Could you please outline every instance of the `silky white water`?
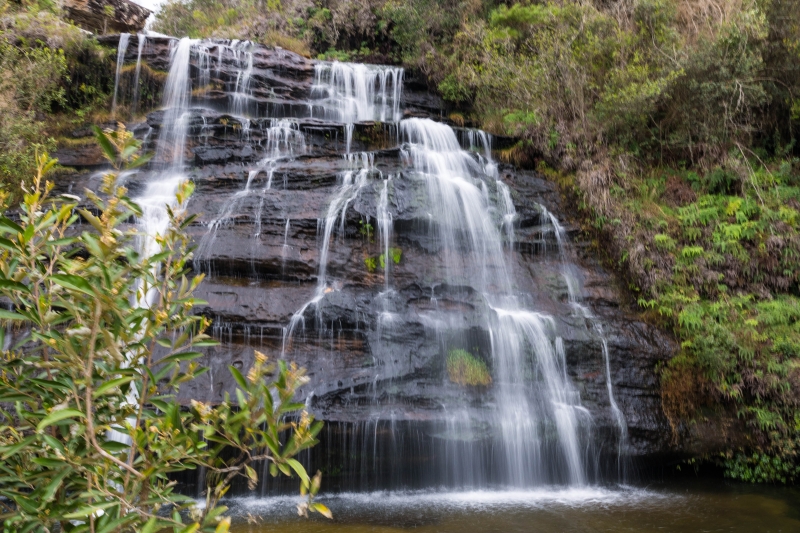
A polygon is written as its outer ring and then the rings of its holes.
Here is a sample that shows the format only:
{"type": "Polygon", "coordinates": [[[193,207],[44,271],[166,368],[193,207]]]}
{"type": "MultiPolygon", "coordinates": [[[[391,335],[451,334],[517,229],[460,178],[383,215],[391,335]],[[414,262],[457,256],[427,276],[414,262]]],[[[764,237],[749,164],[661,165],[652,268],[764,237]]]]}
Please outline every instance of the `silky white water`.
{"type": "Polygon", "coordinates": [[[578,277],[574,272],[574,268],[567,257],[568,247],[564,228],[553,214],[544,209],[544,214],[551,222],[557,243],[559,256],[561,260],[561,271],[568,293],[568,300],[575,312],[589,321],[593,326],[601,341],[608,398],[613,418],[619,432],[618,455],[618,467],[620,474],[624,476],[622,463],[624,450],[627,445],[628,433],[626,420],[616,401],[613,390],[608,343],[601,322],[582,301],[582,288],[578,277]]]}
{"type": "MultiPolygon", "coordinates": [[[[461,141],[450,126],[427,119],[402,119],[403,69],[334,62],[316,64],[308,107],[310,117],[338,124],[345,133],[344,165],[318,222],[318,271],[313,296],[299,306],[283,330],[281,357],[291,360],[294,341],[305,340],[307,318],[316,320],[315,334],[324,335],[321,312],[326,297],[341,290],[344,283],[329,260],[348,228],[348,212],[368,190],[374,199],[374,217],[362,217],[362,230],[375,224],[380,263],[372,268],[382,278],[374,320],[378,340],[391,333],[398,317],[391,302],[400,289],[394,286],[394,191],[397,186],[415,182],[423,192],[420,222],[434,248],[424,290],[430,292],[430,306],[419,312],[419,320],[446,357],[450,349],[466,349],[487,362],[493,375],[488,407],[476,408],[466,400],[442,402],[442,426],[429,434],[413,436],[421,450],[433,440],[444,454],[438,461],[442,470],[437,483],[460,487],[494,484],[520,488],[555,483],[584,488],[589,481],[592,418],[567,374],[564,345],[557,321],[531,306],[525,293],[516,286],[512,259],[519,217],[510,188],[500,179],[497,163],[492,160],[491,136],[479,130],[461,131],[461,141]],[[351,153],[354,129],[359,122],[395,122],[403,172],[384,177],[372,153],[351,153]],[[447,291],[460,287],[476,291],[469,304],[488,339],[483,347],[472,349],[463,320],[440,309],[437,294],[447,300],[447,291]]],[[[228,74],[226,111],[237,123],[240,140],[259,154],[257,162],[243,164],[242,183],[221,202],[197,248],[195,265],[210,271],[219,230],[240,221],[252,222],[251,257],[253,268],[261,250],[262,224],[268,196],[277,193],[273,179],[283,164],[315,149],[307,146],[301,118],[253,116],[253,89],[258,81],[252,42],[236,41],[228,43],[181,39],[172,42],[169,73],[164,92],[164,117],[156,147],[158,168],[137,199],[144,209],[140,224],[147,237],[141,246],[145,255],[158,252],[154,237],[167,228],[166,205],[174,205],[175,190],[184,178],[190,124],[206,143],[220,125],[192,106],[192,90],[207,86],[225,62],[228,74]]],[[[382,357],[380,340],[372,347],[375,367],[373,385],[375,407],[360,442],[348,443],[362,458],[364,470],[377,468],[379,434],[385,431],[401,435],[393,414],[380,407],[379,388],[401,374],[390,357],[382,357]]],[[[625,422],[613,394],[607,343],[598,320],[592,322],[602,342],[609,402],[624,442],[625,422]]],[[[570,303],[586,317],[594,319],[579,299],[580,287],[565,273],[570,303]]],[[[286,216],[280,258],[283,272],[290,249],[291,220],[286,216]]],[[[562,230],[552,217],[561,256],[565,258],[562,230]]],[[[137,81],[145,38],[140,37],[136,73],[137,81]]]]}
{"type": "Polygon", "coordinates": [[[112,102],[112,115],[116,114],[117,102],[117,97],[121,73],[124,63],[125,56],[130,38],[130,34],[126,33],[122,33],[119,37],[118,51],[117,56],[116,66],[115,81],[112,102]]]}
{"type": "MultiPolygon", "coordinates": [[[[569,484],[582,486],[586,481],[582,450],[586,444],[579,427],[590,425],[588,411],[581,407],[579,396],[567,378],[553,345],[556,334],[553,319],[525,308],[515,293],[500,233],[478,184],[485,180],[496,181],[489,152],[485,151],[483,161],[477,161],[462,149],[452,129],[448,126],[425,119],[411,119],[401,122],[402,151],[413,176],[427,184],[430,213],[430,231],[440,244],[439,255],[443,260],[440,281],[450,284],[464,284],[477,288],[485,301],[486,316],[491,338],[491,353],[498,428],[494,454],[502,458],[497,465],[505,469],[501,477],[509,486],[529,486],[551,478],[552,463],[560,464],[569,484]],[[548,427],[555,427],[557,444],[554,448],[546,443],[548,427]]],[[[500,186],[501,203],[509,201],[500,186]]]]}

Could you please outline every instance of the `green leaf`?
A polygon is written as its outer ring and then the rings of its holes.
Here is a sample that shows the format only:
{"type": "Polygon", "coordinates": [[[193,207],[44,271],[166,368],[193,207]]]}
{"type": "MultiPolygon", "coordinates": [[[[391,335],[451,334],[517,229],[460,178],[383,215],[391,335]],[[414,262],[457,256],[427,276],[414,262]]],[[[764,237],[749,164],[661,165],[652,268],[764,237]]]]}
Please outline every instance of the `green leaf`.
{"type": "Polygon", "coordinates": [[[9,320],[28,320],[26,317],[20,314],[5,310],[0,309],[0,319],[9,320]]]}
{"type": "Polygon", "coordinates": [[[103,510],[120,505],[118,504],[120,503],[112,501],[113,502],[106,502],[93,505],[89,505],[81,507],[77,511],[64,515],[63,518],[68,520],[85,518],[99,510],[103,510]]]}
{"type": "Polygon", "coordinates": [[[320,514],[329,519],[334,518],[331,512],[324,504],[316,502],[312,502],[309,507],[320,514]]]}
{"type": "Polygon", "coordinates": [[[16,251],[17,249],[16,245],[10,240],[5,238],[0,238],[0,247],[7,249],[11,251],[16,251]]]}
{"type": "Polygon", "coordinates": [[[0,448],[2,451],[2,459],[5,460],[12,456],[35,441],[38,435],[31,435],[18,443],[12,446],[0,448]]]}
{"type": "Polygon", "coordinates": [[[113,531],[122,531],[126,529],[121,526],[136,519],[137,515],[134,513],[129,513],[106,524],[96,530],[96,533],[110,533],[113,531]]]}
{"type": "Polygon", "coordinates": [[[106,392],[114,388],[119,387],[133,380],[135,378],[132,376],[127,376],[108,381],[99,386],[93,393],[93,397],[96,398],[102,395],[106,392]]]}
{"type": "Polygon", "coordinates": [[[297,460],[289,458],[286,462],[297,474],[300,478],[302,482],[306,485],[310,483],[309,477],[304,467],[297,460]]]}
{"type": "Polygon", "coordinates": [[[62,274],[52,275],[53,281],[59,285],[71,290],[76,290],[91,296],[95,295],[91,285],[86,280],[79,276],[62,274]]]}
{"type": "Polygon", "coordinates": [[[200,528],[200,524],[198,523],[193,523],[179,531],[179,533],[194,533],[200,528]]]}
{"type": "Polygon", "coordinates": [[[242,389],[247,390],[247,384],[245,379],[239,371],[239,370],[232,366],[229,366],[229,370],[237,383],[242,389]]]}
{"type": "Polygon", "coordinates": [[[84,413],[76,409],[62,409],[51,413],[44,418],[37,426],[37,431],[41,431],[46,427],[69,418],[85,418],[84,413]]]}
{"type": "Polygon", "coordinates": [[[196,359],[203,356],[203,354],[199,352],[182,352],[180,353],[174,354],[166,357],[158,361],[159,364],[163,364],[175,362],[180,361],[191,360],[196,359]]]}
{"type": "Polygon", "coordinates": [[[126,451],[130,449],[130,445],[123,443],[115,441],[106,441],[100,445],[102,448],[112,454],[121,453],[126,451]]]}
{"type": "Polygon", "coordinates": [[[103,151],[105,156],[110,162],[114,163],[116,162],[117,154],[116,148],[113,145],[106,134],[98,127],[95,124],[92,128],[98,143],[103,151]]]}
{"type": "Polygon", "coordinates": [[[11,220],[6,217],[0,217],[0,232],[9,232],[14,234],[23,233],[23,229],[17,224],[11,220]]]}
{"type": "Polygon", "coordinates": [[[134,160],[126,165],[127,170],[134,169],[139,167],[147,163],[152,159],[153,155],[152,153],[146,153],[148,154],[143,154],[138,157],[134,160]]]}
{"type": "Polygon", "coordinates": [[[197,347],[210,347],[217,346],[220,344],[218,340],[212,339],[206,339],[198,341],[192,343],[192,346],[197,347]]]}
{"type": "Polygon", "coordinates": [[[46,487],[41,497],[43,501],[48,502],[52,500],[57,490],[61,485],[63,481],[73,470],[70,466],[60,471],[51,481],[46,487]]]}
{"type": "Polygon", "coordinates": [[[6,290],[19,291],[24,292],[30,294],[30,290],[29,287],[21,283],[12,280],[4,279],[0,279],[0,290],[6,290]]]}

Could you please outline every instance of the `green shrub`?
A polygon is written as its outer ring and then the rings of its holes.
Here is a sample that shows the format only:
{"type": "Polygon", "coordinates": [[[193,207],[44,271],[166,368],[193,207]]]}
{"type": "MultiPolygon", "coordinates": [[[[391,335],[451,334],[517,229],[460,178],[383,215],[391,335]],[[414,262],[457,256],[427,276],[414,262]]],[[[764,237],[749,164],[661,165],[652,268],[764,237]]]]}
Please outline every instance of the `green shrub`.
{"type": "Polygon", "coordinates": [[[453,349],[448,352],[446,362],[446,366],[449,378],[451,382],[464,386],[489,386],[493,380],[485,362],[477,357],[462,349],[453,349]]]}
{"type": "MultiPolygon", "coordinates": [[[[82,208],[73,196],[51,197],[52,184],[43,179],[56,163],[45,155],[37,158],[37,173],[28,183],[18,222],[0,216],[0,293],[13,307],[0,310],[0,345],[5,347],[4,336],[14,333],[13,345],[3,350],[0,383],[0,514],[4,531],[63,530],[71,520],[78,530],[227,531],[230,524],[218,502],[236,476],[245,477],[252,488],[259,478],[251,464],[256,459],[269,462],[271,474],[298,475],[303,494],[315,495],[320,485],[320,473],[312,479],[292,456],[314,444],[321,425],[303,412],[293,424],[285,419],[304,407],[293,401],[294,392],[306,380],[302,369],[282,363],[269,364],[259,352],[246,377],[231,367],[237,386],[235,403],[228,395],[216,406],[193,402],[190,409],[182,409],[176,399],[178,388],[202,375],[197,348],[217,344],[204,333],[209,321],[191,311],[198,300],[192,296],[203,275],[188,279],[189,239],[184,230],[194,220],[181,209],[193,190],[190,181],[179,187],[167,230],[156,238],[161,252],[147,258],[140,255],[134,246],[140,230],[122,225],[142,212],[115,183],[117,171],[105,174],[101,196],[85,191],[91,209],[82,208]],[[205,506],[174,492],[173,474],[198,468],[208,469],[205,506]],[[79,213],[89,224],[76,229],[79,213]],[[163,505],[173,508],[171,514],[157,512],[163,505]]],[[[134,168],[148,159],[135,157],[140,143],[124,130],[98,134],[98,142],[115,169],[134,168]]],[[[316,511],[329,516],[327,508],[309,499],[299,506],[300,512],[316,511]]]]}

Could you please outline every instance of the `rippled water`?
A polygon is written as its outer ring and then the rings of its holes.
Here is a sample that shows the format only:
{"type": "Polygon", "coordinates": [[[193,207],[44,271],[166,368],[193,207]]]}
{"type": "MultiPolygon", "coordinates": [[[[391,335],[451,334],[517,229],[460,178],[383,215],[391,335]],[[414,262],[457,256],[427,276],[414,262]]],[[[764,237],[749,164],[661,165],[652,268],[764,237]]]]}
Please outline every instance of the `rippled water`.
{"type": "Polygon", "coordinates": [[[419,533],[560,532],[580,533],[613,532],[800,532],[800,493],[797,489],[755,487],[733,484],[696,482],[638,488],[576,488],[509,491],[374,493],[354,493],[319,497],[336,515],[332,521],[316,516],[309,519],[298,518],[294,512],[295,498],[237,499],[230,503],[235,520],[232,530],[238,533],[298,532],[311,533],[385,533],[412,530],[419,533]]]}

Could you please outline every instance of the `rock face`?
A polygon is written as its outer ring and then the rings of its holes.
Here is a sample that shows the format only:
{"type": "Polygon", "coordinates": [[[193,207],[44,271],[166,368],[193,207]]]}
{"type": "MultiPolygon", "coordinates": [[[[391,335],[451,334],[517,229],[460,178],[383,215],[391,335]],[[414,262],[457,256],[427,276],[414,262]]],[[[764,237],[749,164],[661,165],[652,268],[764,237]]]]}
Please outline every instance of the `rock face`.
{"type": "MultiPolygon", "coordinates": [[[[209,303],[198,311],[213,319],[213,333],[223,344],[207,351],[208,375],[181,393],[182,400],[218,401],[235,387],[226,367],[249,368],[256,349],[274,358],[285,357],[307,368],[310,381],[302,391],[310,412],[327,422],[320,445],[306,459],[325,471],[329,483],[347,489],[375,488],[376,478],[390,487],[503,482],[492,477],[491,433],[496,422],[497,387],[465,387],[449,381],[445,359],[453,347],[471,351],[492,366],[495,337],[486,323],[487,301],[470,278],[442,280],[446,253],[431,222],[439,206],[431,202],[426,186],[410,171],[408,146],[400,141],[391,102],[386,106],[387,120],[332,120],[331,93],[321,94],[313,62],[286,51],[255,47],[244,54],[239,42],[203,41],[187,67],[195,81],[192,106],[187,112],[186,173],[197,185],[189,209],[201,216],[189,230],[198,246],[193,269],[208,276],[196,295],[209,303]],[[481,474],[459,475],[462,464],[441,466],[455,455],[483,463],[481,474]],[[465,438],[451,420],[456,405],[471,421],[472,432],[465,438]],[[400,252],[387,272],[380,263],[387,246],[400,252]],[[389,219],[391,243],[385,243],[383,221],[389,219]]],[[[670,452],[670,430],[661,408],[655,367],[674,353],[674,341],[626,310],[616,279],[599,264],[574,228],[559,229],[552,219],[569,220],[570,206],[563,203],[553,184],[532,173],[501,164],[484,189],[491,215],[505,235],[501,255],[512,274],[516,296],[553,326],[551,342],[563,344],[565,378],[579,396],[580,409],[589,415],[586,459],[590,481],[622,467],[616,462],[621,433],[611,405],[607,377],[610,373],[613,395],[627,424],[626,454],[641,458],[670,452]],[[514,213],[506,219],[500,209],[503,187],[507,187],[514,213]]],[[[403,117],[436,117],[436,98],[406,88],[397,107],[403,117]]],[[[167,127],[165,111],[152,111],[144,123],[130,126],[152,151],[167,127]]],[[[170,40],[149,38],[140,58],[155,69],[169,70],[170,40]]],[[[153,172],[128,177],[132,196],[145,195],[153,172]]],[[[373,79],[376,107],[389,92],[393,74],[373,79]]],[[[73,192],[95,185],[87,172],[62,183],[73,192]]],[[[482,149],[476,132],[456,129],[464,147],[482,149]]],[[[125,59],[136,62],[139,52],[131,45],[125,59]]],[[[69,161],[79,168],[80,153],[69,161]]]]}
{"type": "Polygon", "coordinates": [[[143,30],[146,20],[153,12],[128,0],[64,0],[62,6],[70,20],[82,28],[97,34],[103,34],[109,32],[137,32],[143,30]]]}

